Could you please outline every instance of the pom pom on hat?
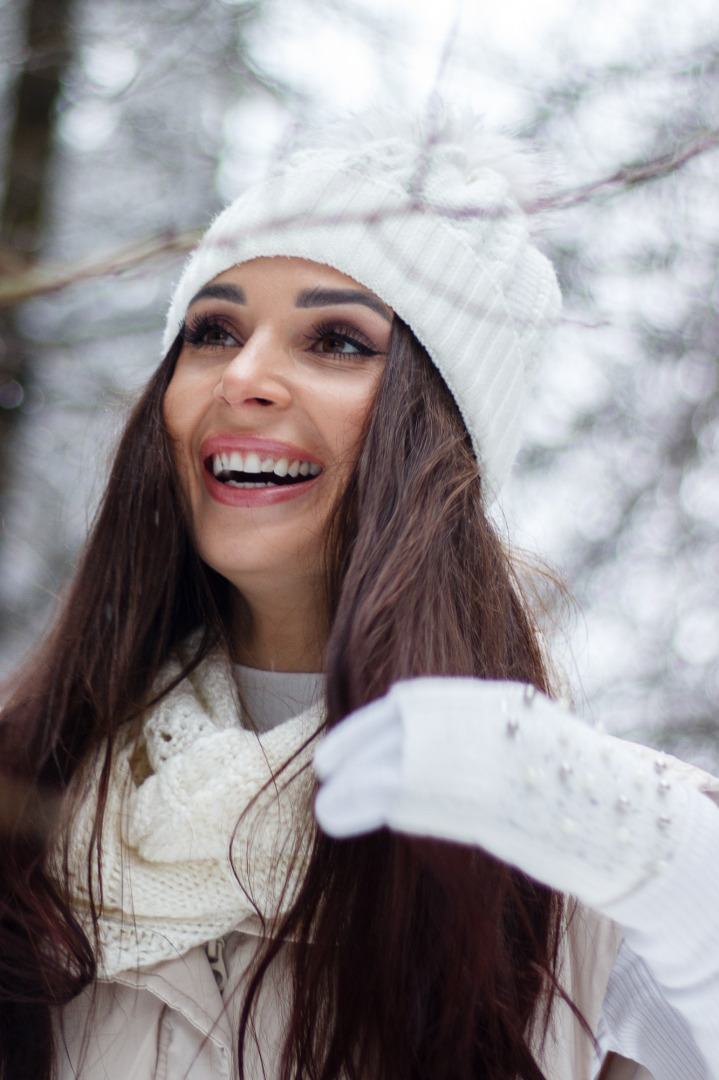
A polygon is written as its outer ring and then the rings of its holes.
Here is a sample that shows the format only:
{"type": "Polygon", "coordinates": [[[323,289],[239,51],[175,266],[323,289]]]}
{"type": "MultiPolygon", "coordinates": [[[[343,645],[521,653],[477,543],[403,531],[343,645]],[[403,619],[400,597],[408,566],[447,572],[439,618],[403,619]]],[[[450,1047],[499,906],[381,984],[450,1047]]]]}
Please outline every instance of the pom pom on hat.
{"type": "Polygon", "coordinates": [[[274,176],[243,193],[217,217],[189,259],[172,300],[165,329],[164,346],[167,350],[181,327],[190,300],[203,285],[233,265],[264,256],[293,256],[332,266],[377,294],[409,325],[441,373],[460,410],[475,449],[486,497],[494,498],[508,475],[519,445],[522,411],[528,375],[560,310],[560,294],[552,266],[531,241],[529,207],[536,194],[531,160],[512,140],[485,133],[478,124],[436,114],[413,124],[381,112],[357,117],[319,145],[297,151],[280,164],[274,176]]]}
{"type": "Polygon", "coordinates": [[[543,187],[544,179],[540,154],[527,144],[503,134],[487,130],[481,117],[469,109],[449,108],[444,102],[434,101],[423,115],[414,115],[387,108],[373,108],[338,121],[321,130],[305,129],[300,148],[312,152],[320,145],[363,157],[365,146],[380,143],[392,143],[396,155],[406,154],[409,167],[421,178],[424,160],[440,147],[455,147],[464,166],[465,181],[480,169],[491,169],[505,179],[509,198],[527,212],[531,209],[543,187]]]}

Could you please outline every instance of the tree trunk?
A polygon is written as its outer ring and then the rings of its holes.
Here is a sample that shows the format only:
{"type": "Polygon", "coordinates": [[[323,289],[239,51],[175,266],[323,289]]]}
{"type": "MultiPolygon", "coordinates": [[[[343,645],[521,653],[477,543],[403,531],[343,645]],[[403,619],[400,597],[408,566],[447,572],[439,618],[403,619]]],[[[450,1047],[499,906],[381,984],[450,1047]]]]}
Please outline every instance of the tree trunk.
{"type": "MultiPolygon", "coordinates": [[[[16,88],[14,119],[10,136],[5,193],[0,210],[0,273],[11,273],[32,263],[41,245],[52,156],[54,111],[69,53],[69,25],[72,0],[28,0],[25,63],[16,88]]],[[[19,329],[12,311],[2,311],[0,315],[0,509],[4,504],[7,488],[10,438],[22,417],[21,406],[33,376],[32,351],[19,329]]]]}

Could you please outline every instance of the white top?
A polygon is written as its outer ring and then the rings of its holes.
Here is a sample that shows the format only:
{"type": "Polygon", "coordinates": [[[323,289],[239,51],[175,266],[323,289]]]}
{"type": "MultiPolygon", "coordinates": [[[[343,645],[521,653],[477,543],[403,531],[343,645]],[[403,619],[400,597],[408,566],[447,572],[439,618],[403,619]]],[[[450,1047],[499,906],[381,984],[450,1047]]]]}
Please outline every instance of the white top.
{"type": "Polygon", "coordinates": [[[266,732],[286,720],[296,717],[320,701],[324,692],[325,676],[321,673],[305,673],[266,671],[237,664],[245,705],[248,713],[258,731],[266,732]]]}
{"type": "MultiPolygon", "coordinates": [[[[706,1004],[695,993],[696,1001],[688,1000],[682,1014],[665,1000],[655,978],[646,963],[634,953],[625,939],[620,947],[607,988],[597,1035],[601,1053],[597,1060],[597,1072],[605,1055],[612,1051],[646,1066],[654,1080],[709,1080],[710,1076],[705,1061],[692,1036],[685,1016],[702,1013],[706,1004]]],[[[283,673],[257,670],[240,666],[239,670],[245,698],[254,722],[259,730],[264,731],[296,715],[320,700],[324,687],[324,676],[320,674],[283,673]]],[[[711,893],[711,884],[707,882],[707,875],[716,877],[719,890],[719,866],[702,864],[691,860],[689,865],[696,878],[672,879],[674,896],[666,896],[667,878],[663,879],[661,905],[665,911],[684,911],[688,894],[711,893]]],[[[660,948],[666,961],[671,962],[673,940],[663,935],[660,948]]]]}

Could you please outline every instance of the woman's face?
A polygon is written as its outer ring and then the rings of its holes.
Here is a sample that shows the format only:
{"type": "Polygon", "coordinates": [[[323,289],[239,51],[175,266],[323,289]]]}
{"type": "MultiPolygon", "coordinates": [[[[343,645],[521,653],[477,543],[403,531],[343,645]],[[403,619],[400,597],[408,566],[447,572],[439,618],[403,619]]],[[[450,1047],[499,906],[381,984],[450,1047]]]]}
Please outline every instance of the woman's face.
{"type": "Polygon", "coordinates": [[[189,501],[194,544],[203,560],[249,596],[290,584],[290,578],[315,578],[320,570],[323,536],[328,516],[355,462],[360,434],[373,402],[385,362],[393,312],[373,294],[333,268],[296,258],[260,258],[227,270],[198,292],[190,304],[183,333],[184,343],[163,404],[166,426],[174,442],[179,473],[189,501]]]}

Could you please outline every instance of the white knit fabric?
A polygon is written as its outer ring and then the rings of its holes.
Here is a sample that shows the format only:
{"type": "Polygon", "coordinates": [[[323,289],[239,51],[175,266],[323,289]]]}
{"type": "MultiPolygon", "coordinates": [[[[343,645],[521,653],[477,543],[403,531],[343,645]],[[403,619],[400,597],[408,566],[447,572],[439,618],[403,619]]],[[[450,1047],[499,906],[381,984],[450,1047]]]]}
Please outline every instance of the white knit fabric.
{"type": "Polygon", "coordinates": [[[574,895],[600,912],[666,870],[680,847],[697,804],[703,808],[703,799],[691,788],[719,791],[719,780],[671,759],[596,731],[567,713],[544,695],[515,682],[452,678],[419,678],[395,684],[385,697],[359,710],[328,735],[315,754],[315,768],[324,783],[315,803],[319,824],[333,836],[350,836],[386,825],[401,831],[477,845],[555,889],[574,895]]]}
{"type": "MultiPolygon", "coordinates": [[[[655,1080],[709,1080],[710,1074],[708,1066],[693,1037],[687,1015],[694,1021],[715,1004],[705,985],[696,985],[694,994],[684,994],[683,1013],[670,1005],[650,968],[630,947],[625,938],[620,945],[607,987],[596,1036],[603,1053],[598,1056],[597,1066],[605,1054],[611,1051],[646,1066],[655,1080]]],[[[666,932],[666,926],[675,921],[681,925],[685,899],[688,892],[702,894],[711,888],[711,881],[707,882],[706,866],[695,880],[683,880],[674,906],[671,895],[665,895],[663,921],[660,933],[665,954],[682,951],[676,948],[675,935],[666,932]]],[[[668,880],[664,874],[663,887],[668,880]]]]}
{"type": "Polygon", "coordinates": [[[521,415],[528,373],[560,311],[559,289],[552,266],[531,242],[528,218],[515,191],[517,149],[508,141],[470,133],[408,131],[402,134],[367,141],[356,137],[352,148],[323,148],[294,154],[275,177],[243,193],[216,219],[188,262],[171,302],[164,335],[165,351],[178,334],[191,299],[199,289],[229,267],[262,256],[294,256],[333,266],[377,294],[410,326],[438,368],[457,403],[473,443],[487,493],[496,495],[509,472],[519,444],[521,415]]]}
{"type": "MultiPolygon", "coordinates": [[[[310,770],[298,771],[310,761],[311,748],[300,749],[320,725],[320,708],[314,708],[260,736],[239,726],[238,710],[224,660],[211,656],[146,715],[140,744],[118,739],[102,837],[101,973],[106,976],[182,954],[193,946],[224,935],[259,913],[269,920],[286,907],[299,874],[291,872],[296,855],[300,862],[313,828],[309,798],[312,782],[310,770]],[[299,750],[288,770],[263,793],[264,784],[299,750]],[[237,881],[228,857],[231,842],[237,881]],[[259,793],[263,792],[248,814],[242,814],[259,793]],[[281,892],[289,874],[290,888],[283,898],[281,892]]],[[[81,800],[70,829],[71,890],[77,911],[88,911],[87,859],[97,804],[91,793],[81,800]]],[[[179,672],[179,662],[173,660],[162,673],[164,684],[179,672]]],[[[90,776],[94,787],[101,763],[98,757],[90,776]]]]}

